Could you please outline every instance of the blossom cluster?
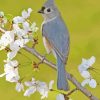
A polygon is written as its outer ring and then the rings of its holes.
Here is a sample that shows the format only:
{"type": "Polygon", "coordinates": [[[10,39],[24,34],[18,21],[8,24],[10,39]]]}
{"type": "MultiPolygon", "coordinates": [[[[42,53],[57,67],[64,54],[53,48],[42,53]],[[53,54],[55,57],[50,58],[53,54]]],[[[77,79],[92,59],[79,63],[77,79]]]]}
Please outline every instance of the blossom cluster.
{"type": "MultiPolygon", "coordinates": [[[[4,73],[1,75],[0,76],[6,76],[6,80],[10,82],[18,82],[18,81],[20,78],[18,71],[18,62],[17,60],[13,60],[21,48],[23,48],[25,45],[26,44],[32,39],[28,38],[31,36],[32,38],[32,35],[39,29],[35,26],[37,25],[34,23],[31,24],[27,21],[30,16],[30,15],[32,11],[32,9],[30,8],[28,8],[28,11],[22,11],[22,16],[18,16],[13,18],[13,20],[12,29],[9,31],[5,31],[2,35],[0,39],[0,50],[3,50],[9,48],[9,52],[7,54],[7,59],[3,62],[5,62],[4,69],[4,73]],[[29,33],[31,34],[28,34],[29,33]]],[[[5,15],[1,13],[3,17],[5,15]]]]}
{"type": "MultiPolygon", "coordinates": [[[[47,98],[48,97],[48,93],[51,89],[52,91],[52,87],[54,83],[53,79],[51,82],[50,80],[49,86],[44,82],[37,80],[34,78],[33,77],[31,81],[27,81],[23,83],[22,82],[22,81],[20,77],[18,69],[19,63],[16,59],[15,61],[14,59],[20,50],[22,48],[30,41],[32,41],[34,33],[36,33],[38,29],[38,27],[36,27],[36,23],[31,23],[28,18],[29,18],[32,11],[31,7],[30,9],[29,7],[27,11],[25,10],[22,11],[22,15],[20,16],[14,17],[12,21],[12,29],[9,30],[11,31],[5,31],[2,35],[0,39],[0,51],[3,50],[8,50],[7,54],[7,58],[8,59],[4,60],[5,65],[4,63],[4,73],[0,75],[0,77],[4,77],[4,76],[6,77],[6,81],[13,83],[16,83],[16,88],[15,86],[16,91],[20,92],[23,91],[24,91],[24,96],[30,96],[30,95],[35,93],[36,91],[40,93],[41,97],[41,99],[47,98]],[[28,87],[25,91],[25,86],[28,87]]],[[[4,27],[4,26],[7,22],[7,20],[4,14],[4,12],[0,12],[0,16],[2,19],[3,20],[2,23],[0,22],[1,25],[0,26],[1,28],[4,27]]]]}
{"type": "Polygon", "coordinates": [[[96,80],[94,79],[93,78],[89,71],[89,70],[95,62],[96,58],[93,56],[89,59],[87,59],[87,60],[83,58],[82,61],[82,62],[79,66],[78,68],[81,75],[85,80],[80,84],[83,86],[85,86],[87,84],[92,88],[96,88],[97,84],[96,80]]]}
{"type": "Polygon", "coordinates": [[[42,95],[41,98],[42,99],[43,99],[48,97],[48,93],[52,88],[52,86],[54,83],[53,79],[52,82],[51,80],[48,87],[47,84],[45,82],[37,81],[33,78],[32,77],[32,81],[29,81],[25,82],[25,85],[29,88],[25,91],[24,96],[29,96],[37,91],[42,95]]]}
{"type": "MultiPolygon", "coordinates": [[[[0,50],[3,50],[9,48],[9,52],[7,54],[7,58],[8,59],[4,60],[5,65],[4,63],[4,73],[0,75],[0,77],[6,76],[4,77],[6,77],[6,81],[13,82],[11,83],[16,83],[16,90],[19,92],[24,91],[24,86],[26,86],[29,88],[25,91],[24,96],[29,96],[37,91],[42,95],[41,99],[42,99],[48,96],[48,93],[50,89],[51,89],[54,82],[55,81],[51,81],[47,87],[47,84],[45,82],[37,81],[33,78],[32,77],[32,81],[28,81],[23,84],[20,80],[20,76],[18,71],[18,67],[19,63],[17,60],[13,60],[16,56],[20,49],[24,47],[28,42],[32,40],[34,33],[37,32],[38,28],[37,26],[36,28],[36,23],[30,23],[28,19],[29,18],[32,11],[31,7],[30,9],[29,7],[27,11],[26,10],[22,11],[22,15],[20,16],[14,17],[13,20],[12,29],[9,31],[5,31],[2,35],[0,39],[0,50]]],[[[0,16],[4,17],[4,13],[2,12],[0,12],[0,16]]],[[[3,26],[6,23],[2,23],[3,26]]],[[[0,27],[2,27],[1,25],[0,27]]]]}

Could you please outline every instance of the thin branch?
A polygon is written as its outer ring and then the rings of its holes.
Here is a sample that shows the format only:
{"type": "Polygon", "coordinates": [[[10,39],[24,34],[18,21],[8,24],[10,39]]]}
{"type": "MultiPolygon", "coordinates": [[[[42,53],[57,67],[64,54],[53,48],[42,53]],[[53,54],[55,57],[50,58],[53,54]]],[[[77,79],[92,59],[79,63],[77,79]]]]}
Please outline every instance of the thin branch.
{"type": "MultiPolygon", "coordinates": [[[[78,90],[79,90],[86,96],[91,100],[100,100],[96,97],[89,91],[85,88],[81,86],[81,85],[74,76],[67,72],[66,71],[66,76],[69,81],[70,81],[75,85],[78,90]]],[[[33,48],[29,48],[28,46],[25,46],[24,49],[25,50],[30,53],[34,55],[34,56],[40,60],[44,61],[45,65],[46,63],[47,65],[55,70],[57,69],[56,65],[49,61],[45,58],[43,57],[45,56],[43,56],[39,53],[33,48]]],[[[0,31],[3,33],[7,32],[3,29],[1,28],[0,28],[0,31]]]]}
{"type": "Polygon", "coordinates": [[[67,97],[71,95],[73,93],[79,89],[76,88],[72,90],[66,94],[67,97]]]}
{"type": "MultiPolygon", "coordinates": [[[[67,72],[66,71],[66,76],[69,81],[70,81],[75,85],[78,90],[79,90],[86,96],[91,100],[100,100],[96,97],[89,91],[85,88],[81,86],[81,85],[74,76],[67,72]]],[[[25,50],[30,53],[34,55],[34,56],[40,60],[43,60],[44,58],[44,63],[49,66],[55,70],[57,69],[56,65],[49,61],[45,58],[43,57],[45,56],[43,56],[39,53],[33,48],[30,48],[26,46],[25,45],[24,50],[25,50]]]]}
{"type": "Polygon", "coordinates": [[[71,94],[78,90],[77,88],[76,88],[72,90],[67,93],[67,94],[62,92],[58,90],[51,89],[50,91],[54,91],[60,94],[63,94],[65,99],[66,100],[67,99],[68,100],[70,99],[68,99],[71,94]]]}

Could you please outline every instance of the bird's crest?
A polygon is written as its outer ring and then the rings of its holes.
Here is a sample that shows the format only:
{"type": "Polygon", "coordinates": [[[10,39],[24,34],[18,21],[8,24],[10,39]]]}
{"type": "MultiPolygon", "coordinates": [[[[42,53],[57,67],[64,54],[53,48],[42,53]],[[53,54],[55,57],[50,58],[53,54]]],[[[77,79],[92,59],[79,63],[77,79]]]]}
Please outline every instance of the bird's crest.
{"type": "Polygon", "coordinates": [[[44,5],[48,7],[49,6],[53,6],[54,5],[54,1],[56,0],[47,0],[44,5]]]}

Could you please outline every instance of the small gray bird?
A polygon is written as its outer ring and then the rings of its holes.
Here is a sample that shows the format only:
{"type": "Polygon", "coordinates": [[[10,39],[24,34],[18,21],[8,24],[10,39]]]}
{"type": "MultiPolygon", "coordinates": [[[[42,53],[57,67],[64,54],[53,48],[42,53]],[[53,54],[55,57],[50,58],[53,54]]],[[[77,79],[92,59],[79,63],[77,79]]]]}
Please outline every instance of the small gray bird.
{"type": "Polygon", "coordinates": [[[49,53],[53,52],[53,53],[57,60],[57,73],[58,77],[57,82],[57,88],[61,90],[65,90],[65,91],[69,90],[69,87],[68,82],[66,78],[66,73],[65,68],[68,57],[69,51],[69,35],[68,30],[63,20],[62,19],[62,18],[59,11],[55,5],[54,2],[54,0],[47,0],[47,2],[42,6],[41,10],[38,11],[38,13],[41,13],[43,15],[44,19],[44,21],[42,25],[42,33],[44,45],[47,51],[47,53],[49,53]]]}

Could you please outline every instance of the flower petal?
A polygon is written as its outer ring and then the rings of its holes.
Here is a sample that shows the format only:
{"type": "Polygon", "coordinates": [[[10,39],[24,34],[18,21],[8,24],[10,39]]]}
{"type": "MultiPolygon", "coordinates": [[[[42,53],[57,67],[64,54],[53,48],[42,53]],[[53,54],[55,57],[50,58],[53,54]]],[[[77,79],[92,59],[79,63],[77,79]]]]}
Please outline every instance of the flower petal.
{"type": "Polygon", "coordinates": [[[24,82],[25,86],[28,86],[29,87],[33,85],[31,81],[26,81],[28,82],[24,82]]]}
{"type": "Polygon", "coordinates": [[[92,79],[91,79],[89,83],[89,86],[92,88],[96,88],[97,84],[96,80],[92,79]]]}
{"type": "Polygon", "coordinates": [[[31,8],[28,8],[28,12],[29,14],[33,11],[32,10],[31,8]]]}
{"type": "Polygon", "coordinates": [[[91,66],[95,63],[96,59],[93,55],[88,61],[88,65],[91,66]]]}
{"type": "Polygon", "coordinates": [[[17,52],[15,51],[11,51],[13,52],[8,52],[7,56],[8,60],[12,60],[17,54],[17,52]]]}
{"type": "Polygon", "coordinates": [[[10,61],[10,64],[15,67],[18,66],[18,61],[16,60],[12,60],[14,61],[10,61]]]}
{"type": "Polygon", "coordinates": [[[60,94],[58,94],[56,98],[56,100],[65,100],[64,95],[60,94]]]}
{"type": "Polygon", "coordinates": [[[29,88],[25,91],[24,96],[29,96],[34,93],[36,92],[36,87],[33,87],[33,86],[29,88]]]}
{"type": "Polygon", "coordinates": [[[48,97],[48,91],[46,91],[42,94],[41,99],[43,99],[48,97]]]}
{"type": "Polygon", "coordinates": [[[18,82],[16,85],[16,91],[20,92],[23,91],[24,91],[24,87],[23,84],[18,82]]]}
{"type": "Polygon", "coordinates": [[[13,20],[13,21],[15,24],[22,23],[25,21],[23,17],[17,16],[18,17],[14,17],[13,20]]]}
{"type": "Polygon", "coordinates": [[[79,72],[85,71],[92,66],[95,62],[96,59],[93,55],[91,58],[87,60],[83,58],[82,61],[83,62],[79,65],[78,70],[79,68],[79,72]]]}
{"type": "Polygon", "coordinates": [[[54,80],[51,80],[49,84],[49,90],[52,89],[53,83],[54,85],[54,80]]]}
{"type": "Polygon", "coordinates": [[[89,84],[90,80],[91,79],[86,79],[80,84],[84,87],[86,84],[89,84]]]}
{"type": "Polygon", "coordinates": [[[87,71],[83,71],[81,74],[82,77],[86,79],[91,77],[90,73],[87,71]]]}
{"type": "Polygon", "coordinates": [[[30,26],[28,22],[24,22],[23,25],[23,29],[28,32],[31,31],[30,26]]]}

